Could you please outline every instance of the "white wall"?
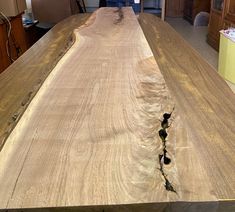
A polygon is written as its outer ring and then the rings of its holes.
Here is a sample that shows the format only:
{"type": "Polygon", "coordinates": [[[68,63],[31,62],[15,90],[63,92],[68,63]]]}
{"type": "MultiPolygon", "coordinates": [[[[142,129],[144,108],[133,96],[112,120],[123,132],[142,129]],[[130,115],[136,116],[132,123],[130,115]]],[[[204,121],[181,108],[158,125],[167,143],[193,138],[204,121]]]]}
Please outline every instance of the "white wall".
{"type": "Polygon", "coordinates": [[[27,8],[30,9],[31,9],[31,0],[26,0],[27,8]]]}

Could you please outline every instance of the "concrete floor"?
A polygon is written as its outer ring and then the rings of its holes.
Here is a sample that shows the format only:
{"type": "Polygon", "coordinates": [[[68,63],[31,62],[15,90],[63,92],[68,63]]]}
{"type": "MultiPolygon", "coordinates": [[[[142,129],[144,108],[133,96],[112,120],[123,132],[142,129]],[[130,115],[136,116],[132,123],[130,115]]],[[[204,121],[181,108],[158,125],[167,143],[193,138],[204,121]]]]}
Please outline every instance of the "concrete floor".
{"type": "MultiPolygon", "coordinates": [[[[208,63],[212,65],[217,72],[218,69],[218,56],[219,56],[218,52],[213,49],[206,41],[206,39],[208,27],[194,27],[194,26],[190,24],[182,18],[166,18],[166,20],[183,38],[190,43],[193,48],[199,52],[202,56],[204,58],[208,61],[208,63]]],[[[231,82],[226,81],[227,83],[233,91],[235,94],[235,84],[229,83],[231,82]]]]}

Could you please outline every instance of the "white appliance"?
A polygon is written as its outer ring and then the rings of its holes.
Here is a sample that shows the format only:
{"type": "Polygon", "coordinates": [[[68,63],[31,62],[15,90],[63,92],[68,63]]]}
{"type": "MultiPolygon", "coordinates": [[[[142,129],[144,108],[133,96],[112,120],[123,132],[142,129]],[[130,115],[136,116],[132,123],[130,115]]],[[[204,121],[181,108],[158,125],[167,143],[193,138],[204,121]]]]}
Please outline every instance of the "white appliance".
{"type": "Polygon", "coordinates": [[[12,16],[16,16],[21,13],[26,9],[26,1],[24,0],[0,0],[0,12],[4,13],[5,15],[9,17],[12,16]]]}

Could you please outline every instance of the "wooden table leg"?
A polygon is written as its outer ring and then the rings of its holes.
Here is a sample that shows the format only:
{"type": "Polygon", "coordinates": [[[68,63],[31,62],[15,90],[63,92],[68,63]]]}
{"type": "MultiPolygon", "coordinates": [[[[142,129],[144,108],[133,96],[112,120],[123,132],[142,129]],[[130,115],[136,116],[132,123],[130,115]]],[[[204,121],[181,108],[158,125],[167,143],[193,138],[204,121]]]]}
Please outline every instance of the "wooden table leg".
{"type": "Polygon", "coordinates": [[[164,22],[165,18],[165,2],[166,4],[165,0],[162,0],[162,7],[161,14],[161,18],[164,22]]]}
{"type": "Polygon", "coordinates": [[[141,5],[141,13],[145,12],[144,11],[144,0],[140,0],[140,5],[141,3],[140,7],[141,5]]]}
{"type": "Polygon", "coordinates": [[[84,12],[86,12],[86,8],[84,0],[82,0],[82,1],[84,12]]]}
{"type": "Polygon", "coordinates": [[[99,0],[99,7],[106,7],[107,5],[107,4],[106,0],[99,0]]]}

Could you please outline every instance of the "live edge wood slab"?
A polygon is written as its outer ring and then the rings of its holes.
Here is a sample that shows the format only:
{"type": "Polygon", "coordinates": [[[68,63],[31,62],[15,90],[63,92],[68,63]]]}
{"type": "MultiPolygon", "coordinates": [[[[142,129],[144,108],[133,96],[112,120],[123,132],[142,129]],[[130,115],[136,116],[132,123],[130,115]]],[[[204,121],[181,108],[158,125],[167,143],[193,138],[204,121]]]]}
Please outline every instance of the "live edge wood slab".
{"type": "Polygon", "coordinates": [[[8,136],[20,118],[26,108],[42,84],[59,60],[74,41],[73,36],[73,30],[84,24],[90,15],[88,14],[79,14],[76,16],[72,16],[69,20],[63,21],[57,25],[29,50],[0,75],[0,150],[1,150],[8,136]]]}
{"type": "Polygon", "coordinates": [[[72,17],[59,24],[49,34],[36,44],[4,73],[0,76],[1,94],[1,135],[5,144],[0,153],[0,209],[30,210],[79,211],[235,211],[235,203],[235,97],[222,79],[170,26],[151,15],[141,14],[139,18],[140,26],[131,8],[103,8],[94,13],[85,24],[81,27],[89,15],[72,17]],[[23,75],[19,79],[13,75],[19,72],[23,75]],[[30,55],[38,57],[30,63],[30,55]],[[75,28],[74,39],[71,40],[71,33],[75,28]]]}

